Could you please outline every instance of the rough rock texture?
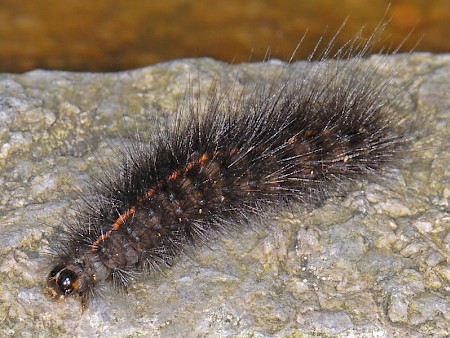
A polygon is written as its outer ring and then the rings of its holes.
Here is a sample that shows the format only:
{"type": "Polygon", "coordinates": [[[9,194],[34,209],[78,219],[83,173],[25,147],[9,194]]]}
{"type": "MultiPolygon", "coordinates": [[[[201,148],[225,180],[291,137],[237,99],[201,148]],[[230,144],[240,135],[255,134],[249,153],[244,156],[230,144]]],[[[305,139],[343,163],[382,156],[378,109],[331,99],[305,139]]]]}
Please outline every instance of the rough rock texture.
{"type": "MultiPolygon", "coordinates": [[[[262,79],[265,68],[282,67],[281,63],[229,65],[206,59],[176,61],[142,69],[114,74],[85,74],[62,72],[35,71],[21,75],[0,74],[0,336],[180,336],[297,337],[306,335],[331,336],[413,336],[446,336],[450,331],[450,55],[413,54],[389,57],[388,62],[406,62],[397,76],[400,82],[422,75],[406,99],[413,114],[427,115],[426,144],[406,155],[402,166],[376,182],[364,181],[357,183],[347,196],[333,198],[314,210],[293,206],[292,210],[276,211],[267,222],[267,231],[245,231],[226,238],[220,237],[205,247],[198,248],[162,274],[144,277],[136,282],[127,296],[109,290],[82,315],[77,298],[58,304],[42,292],[49,267],[44,258],[48,238],[60,224],[61,215],[68,214],[79,198],[77,190],[88,187],[90,176],[101,171],[102,159],[114,162],[116,155],[109,145],[127,141],[130,130],[151,131],[155,122],[172,118],[191,81],[193,93],[200,87],[205,93],[212,78],[239,85],[262,79]]],[[[362,65],[368,67],[380,59],[373,56],[362,65]]],[[[310,67],[305,62],[295,67],[310,67]]]]}

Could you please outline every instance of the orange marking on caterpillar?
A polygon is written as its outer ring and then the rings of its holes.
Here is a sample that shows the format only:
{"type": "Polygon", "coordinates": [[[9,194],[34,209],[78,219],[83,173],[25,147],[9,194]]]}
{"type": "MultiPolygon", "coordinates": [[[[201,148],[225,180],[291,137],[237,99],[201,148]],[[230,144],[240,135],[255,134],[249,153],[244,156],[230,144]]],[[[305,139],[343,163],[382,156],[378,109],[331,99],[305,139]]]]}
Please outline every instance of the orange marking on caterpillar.
{"type": "Polygon", "coordinates": [[[180,172],[178,171],[173,172],[170,176],[169,174],[168,178],[170,180],[175,180],[178,176],[180,172]]]}
{"type": "Polygon", "coordinates": [[[132,215],[135,213],[135,208],[134,206],[129,209],[123,214],[119,216],[115,223],[113,224],[112,229],[113,230],[118,230],[123,223],[132,215]]]}
{"type": "Polygon", "coordinates": [[[238,153],[239,149],[240,148],[232,148],[232,150],[231,150],[229,155],[232,156],[236,155],[238,153]]]}
{"type": "Polygon", "coordinates": [[[144,197],[145,199],[149,199],[153,196],[156,191],[156,189],[150,189],[145,193],[144,197]]]}
{"type": "Polygon", "coordinates": [[[199,164],[204,162],[208,160],[209,158],[208,154],[206,153],[205,153],[199,158],[198,162],[199,164]]]}
{"type": "MultiPolygon", "coordinates": [[[[131,206],[128,210],[121,214],[113,224],[111,229],[100,236],[92,243],[91,247],[91,251],[95,251],[100,243],[104,241],[111,235],[113,231],[117,231],[136,211],[135,206],[131,206]]],[[[184,168],[175,171],[166,178],[169,180],[174,180],[178,178],[181,173],[186,172],[190,170],[194,167],[194,164],[201,164],[209,160],[211,156],[207,153],[205,153],[196,160],[187,164],[184,168]]],[[[148,190],[139,201],[146,199],[150,199],[155,193],[160,184],[156,184],[155,187],[148,190]]],[[[215,151],[212,153],[213,157],[222,155],[220,151],[215,151]]],[[[233,148],[229,154],[234,154],[238,152],[239,148],[233,148]]]]}
{"type": "Polygon", "coordinates": [[[295,144],[296,140],[297,142],[298,136],[299,135],[296,135],[288,139],[287,143],[290,145],[291,145],[295,144]]]}

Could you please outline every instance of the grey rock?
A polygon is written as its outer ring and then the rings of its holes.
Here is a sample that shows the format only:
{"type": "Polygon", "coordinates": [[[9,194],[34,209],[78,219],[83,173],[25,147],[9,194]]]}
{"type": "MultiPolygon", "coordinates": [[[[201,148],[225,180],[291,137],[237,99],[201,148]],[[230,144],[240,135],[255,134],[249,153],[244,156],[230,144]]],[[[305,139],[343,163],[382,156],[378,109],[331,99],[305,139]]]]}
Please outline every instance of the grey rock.
{"type": "MultiPolygon", "coordinates": [[[[244,230],[229,237],[221,237],[179,259],[174,266],[163,273],[139,277],[127,296],[108,290],[82,315],[77,298],[58,304],[44,294],[45,279],[50,267],[44,258],[49,236],[62,226],[61,220],[79,200],[78,191],[89,187],[89,177],[102,171],[102,161],[115,162],[116,155],[110,146],[126,142],[135,129],[151,136],[155,123],[164,122],[170,125],[179,104],[183,104],[187,87],[204,99],[213,79],[238,87],[271,79],[265,72],[287,66],[281,63],[229,65],[208,59],[180,60],[141,69],[113,74],[86,74],[36,70],[22,75],[0,74],[0,335],[5,336],[185,336],[218,336],[259,337],[317,335],[324,336],[449,336],[450,321],[450,55],[411,54],[391,56],[384,61],[388,64],[401,64],[398,74],[383,73],[384,67],[379,67],[380,76],[393,76],[398,83],[419,79],[405,99],[405,107],[419,117],[425,117],[425,145],[414,147],[405,157],[399,167],[374,181],[356,182],[346,197],[333,197],[317,209],[293,206],[291,210],[274,211],[272,218],[264,221],[266,231],[244,230]]],[[[359,65],[368,69],[380,62],[380,56],[373,56],[359,65]]],[[[315,64],[299,63],[290,67],[315,67],[315,64]]]]}

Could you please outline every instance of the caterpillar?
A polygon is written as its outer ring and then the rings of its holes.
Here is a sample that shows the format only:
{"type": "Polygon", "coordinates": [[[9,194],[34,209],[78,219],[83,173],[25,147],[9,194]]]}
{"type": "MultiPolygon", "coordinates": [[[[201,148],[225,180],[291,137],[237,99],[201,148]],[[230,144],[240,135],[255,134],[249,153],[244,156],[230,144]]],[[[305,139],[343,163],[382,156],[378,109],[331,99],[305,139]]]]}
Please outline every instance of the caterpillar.
{"type": "Polygon", "coordinates": [[[286,206],[295,203],[307,206],[320,202],[337,192],[346,192],[351,180],[360,179],[381,171],[393,161],[408,142],[408,118],[395,106],[396,98],[405,92],[404,88],[395,94],[386,90],[390,80],[377,80],[375,67],[369,70],[360,68],[360,60],[369,53],[378,34],[378,30],[365,41],[359,35],[331,57],[341,62],[333,62],[326,51],[312,70],[290,73],[289,65],[268,83],[259,83],[238,93],[231,87],[211,86],[206,104],[190,103],[187,116],[180,116],[173,125],[159,129],[151,144],[138,143],[125,149],[121,164],[110,174],[98,179],[95,192],[83,198],[73,221],[67,225],[62,236],[53,247],[52,267],[47,279],[47,290],[51,297],[60,301],[71,295],[79,296],[83,311],[102,285],[108,282],[126,292],[137,272],[157,270],[170,265],[186,248],[209,241],[214,234],[238,231],[253,217],[261,217],[269,208],[286,206]]]}

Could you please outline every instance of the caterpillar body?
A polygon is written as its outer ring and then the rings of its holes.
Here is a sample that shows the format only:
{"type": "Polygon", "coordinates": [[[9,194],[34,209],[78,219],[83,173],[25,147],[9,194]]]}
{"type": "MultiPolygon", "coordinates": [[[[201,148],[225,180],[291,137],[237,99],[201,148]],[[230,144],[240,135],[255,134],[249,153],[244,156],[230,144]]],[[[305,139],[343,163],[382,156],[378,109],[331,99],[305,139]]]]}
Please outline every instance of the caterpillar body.
{"type": "MultiPolygon", "coordinates": [[[[191,245],[208,241],[212,233],[225,232],[246,224],[249,217],[262,214],[271,205],[283,206],[292,203],[310,203],[323,200],[331,194],[345,190],[351,180],[361,178],[383,169],[395,156],[409,138],[405,134],[403,113],[396,110],[395,103],[398,93],[390,93],[386,90],[389,80],[378,81],[373,73],[378,69],[361,69],[358,62],[373,45],[373,36],[361,45],[354,58],[336,63],[326,61],[326,53],[314,69],[303,73],[289,74],[289,67],[269,84],[257,83],[248,94],[212,86],[206,105],[191,104],[190,115],[178,118],[174,127],[160,130],[153,144],[130,147],[116,174],[101,179],[96,193],[86,199],[80,207],[74,222],[68,226],[64,236],[54,247],[53,267],[47,278],[48,290],[52,297],[61,300],[72,294],[80,296],[83,310],[100,286],[108,281],[124,291],[128,288],[136,272],[150,270],[170,265],[171,261],[191,245]]],[[[357,47],[351,42],[349,47],[334,56],[340,59],[349,57],[357,47]]]]}

